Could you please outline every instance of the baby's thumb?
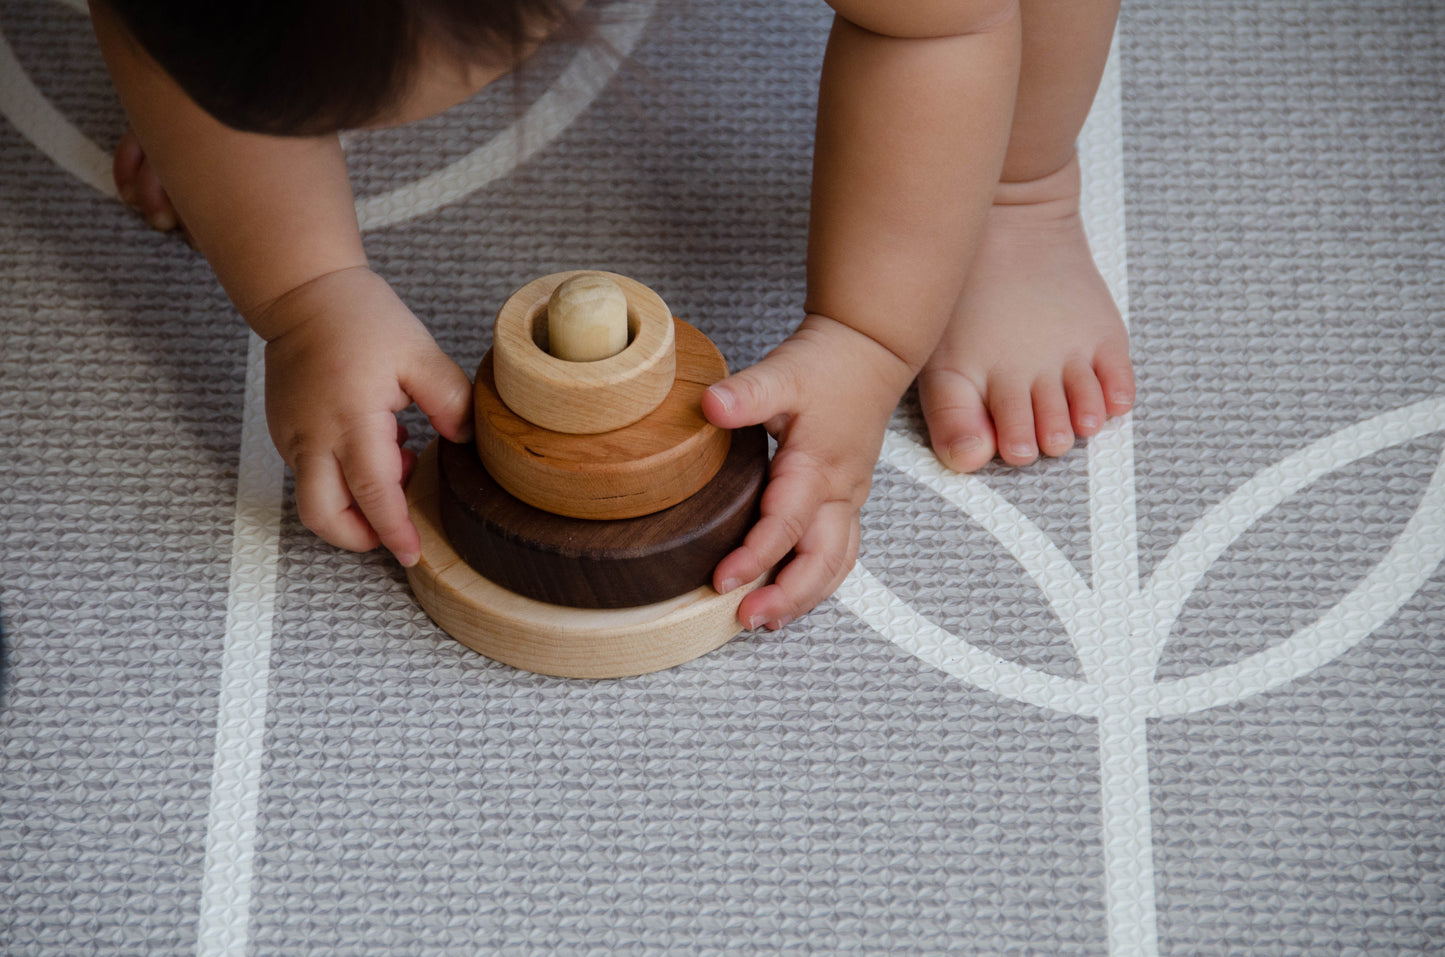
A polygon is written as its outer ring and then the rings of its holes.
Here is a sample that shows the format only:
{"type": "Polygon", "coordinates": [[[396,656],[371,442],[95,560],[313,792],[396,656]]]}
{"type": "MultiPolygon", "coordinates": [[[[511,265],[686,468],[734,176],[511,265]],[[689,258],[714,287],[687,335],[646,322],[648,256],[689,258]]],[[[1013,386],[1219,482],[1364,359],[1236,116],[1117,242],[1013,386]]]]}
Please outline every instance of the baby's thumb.
{"type": "Polygon", "coordinates": [[[791,379],[778,364],[765,361],[726,378],[710,387],[704,394],[702,401],[704,414],[711,423],[721,428],[735,429],[765,423],[790,410],[794,403],[794,390],[791,379]]]}
{"type": "Polygon", "coordinates": [[[472,383],[458,365],[438,349],[431,355],[419,362],[401,384],[438,433],[449,440],[459,442],[469,441],[473,435],[472,400],[472,383]]]}

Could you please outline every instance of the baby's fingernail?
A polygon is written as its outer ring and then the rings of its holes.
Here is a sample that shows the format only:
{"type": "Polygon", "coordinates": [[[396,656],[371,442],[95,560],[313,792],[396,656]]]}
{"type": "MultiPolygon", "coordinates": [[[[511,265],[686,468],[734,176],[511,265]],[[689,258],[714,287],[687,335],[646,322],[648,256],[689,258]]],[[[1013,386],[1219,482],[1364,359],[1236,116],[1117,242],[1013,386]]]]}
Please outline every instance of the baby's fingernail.
{"type": "Polygon", "coordinates": [[[791,617],[785,617],[773,620],[767,624],[768,629],[775,631],[783,628],[793,620],[791,617]]]}
{"type": "Polygon", "coordinates": [[[720,385],[712,385],[708,390],[717,400],[722,406],[725,412],[732,413],[736,407],[736,398],[729,389],[720,385]]]}
{"type": "Polygon", "coordinates": [[[746,623],[747,630],[755,630],[763,623],[763,619],[759,616],[756,615],[749,618],[746,623]]]}
{"type": "Polygon", "coordinates": [[[419,562],[420,558],[419,554],[408,552],[396,554],[397,561],[404,567],[410,568],[414,566],[419,562]]]}
{"type": "Polygon", "coordinates": [[[173,213],[164,210],[155,214],[148,218],[148,222],[154,229],[164,232],[168,232],[176,228],[177,222],[173,213]]]}
{"type": "Polygon", "coordinates": [[[733,578],[725,579],[721,584],[720,589],[720,594],[726,594],[736,589],[742,584],[740,580],[733,578]]]}

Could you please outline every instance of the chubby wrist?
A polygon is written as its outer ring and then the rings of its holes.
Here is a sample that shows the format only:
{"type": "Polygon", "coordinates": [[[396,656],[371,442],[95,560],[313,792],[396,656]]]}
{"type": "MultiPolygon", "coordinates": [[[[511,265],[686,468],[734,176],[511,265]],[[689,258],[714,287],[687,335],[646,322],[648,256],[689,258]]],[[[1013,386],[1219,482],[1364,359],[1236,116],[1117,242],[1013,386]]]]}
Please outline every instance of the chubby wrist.
{"type": "Polygon", "coordinates": [[[389,291],[389,285],[365,264],[361,263],[322,272],[281,293],[253,306],[240,309],[243,318],[251,329],[263,340],[271,342],[293,331],[315,316],[326,311],[336,303],[341,287],[361,283],[375,283],[389,291]]]}
{"type": "Polygon", "coordinates": [[[861,370],[867,370],[880,388],[890,394],[896,400],[906,391],[918,374],[919,367],[874,337],[843,322],[819,313],[809,312],[794,335],[809,338],[819,338],[838,359],[837,371],[841,374],[856,374],[861,370]]]}

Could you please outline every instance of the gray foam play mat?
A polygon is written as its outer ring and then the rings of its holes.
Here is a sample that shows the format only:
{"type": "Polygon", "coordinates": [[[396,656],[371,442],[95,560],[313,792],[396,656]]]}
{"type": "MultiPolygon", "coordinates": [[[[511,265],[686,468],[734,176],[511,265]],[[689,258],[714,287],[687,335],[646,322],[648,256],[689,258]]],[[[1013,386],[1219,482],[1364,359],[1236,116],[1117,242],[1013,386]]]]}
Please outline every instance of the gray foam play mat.
{"type": "MultiPolygon", "coordinates": [[[[426,619],[390,558],[335,551],[302,528],[261,418],[258,350],[195,253],[135,221],[110,194],[108,156],[124,122],[78,2],[0,0],[0,605],[6,654],[0,717],[0,951],[8,955],[155,954],[1409,954],[1445,953],[1445,204],[1445,13],[1429,2],[1131,2],[1082,147],[1091,240],[1130,324],[1140,393],[1137,411],[1060,460],[962,477],[934,464],[911,396],[896,415],[865,514],[861,560],[835,597],[780,633],[747,633],[690,665],[642,678],[586,683],[523,674],[465,650],[426,619]]],[[[464,368],[476,367],[500,302],[531,277],[584,265],[640,278],[744,365],[777,342],[800,313],[813,99],[830,10],[819,2],[630,0],[613,6],[603,30],[614,51],[551,49],[521,80],[411,129],[347,138],[371,260],[464,368]]]]}

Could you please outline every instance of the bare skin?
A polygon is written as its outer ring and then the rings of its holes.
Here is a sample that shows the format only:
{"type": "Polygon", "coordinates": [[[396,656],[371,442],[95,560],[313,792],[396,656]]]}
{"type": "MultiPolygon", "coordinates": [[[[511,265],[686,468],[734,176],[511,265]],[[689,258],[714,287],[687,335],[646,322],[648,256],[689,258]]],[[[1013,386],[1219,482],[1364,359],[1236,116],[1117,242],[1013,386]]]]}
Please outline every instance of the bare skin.
{"type": "MultiPolygon", "coordinates": [[[[188,239],[204,254],[242,317],[266,343],[266,420],[276,447],[296,477],[297,508],[303,522],[327,542],[356,551],[385,546],[406,566],[419,560],[420,542],[405,501],[403,484],[413,462],[394,414],[415,403],[444,437],[465,441],[471,430],[470,381],[387,285],[367,264],[338,136],[273,137],[227,129],[199,108],[137,45],[102,3],[94,5],[92,17],[100,47],[132,126],[117,149],[114,167],[119,193],[156,228],[184,228],[188,239]]],[[[435,57],[430,69],[414,79],[402,100],[376,120],[378,125],[404,122],[441,111],[507,71],[435,57]]]]}
{"type": "MultiPolygon", "coordinates": [[[[978,468],[997,455],[1012,465],[1062,453],[1133,403],[1124,327],[1090,256],[1078,215],[1078,169],[1072,145],[1097,84],[1113,23],[1113,0],[921,0],[898,5],[832,0],[837,13],[822,80],[809,246],[807,316],[797,331],[758,364],[713,387],[703,400],[707,417],[726,428],[763,423],[779,442],[759,522],[716,570],[713,583],[723,592],[777,567],[773,583],[745,597],[738,616],[748,627],[780,628],[830,594],[851,568],[858,551],[859,520],[891,409],[917,377],[933,445],[944,462],[961,471],[978,468]]],[[[116,151],[115,173],[122,196],[156,228],[185,227],[249,322],[268,342],[268,419],[279,448],[296,474],[302,521],[328,541],[350,548],[389,547],[405,565],[417,557],[400,487],[412,461],[399,448],[393,413],[414,400],[448,438],[463,436],[467,415],[465,380],[386,285],[366,268],[335,136],[297,141],[237,134],[210,121],[98,17],[97,31],[134,126],[116,151]],[[342,371],[357,384],[349,390],[321,388],[342,371]],[[192,174],[204,168],[209,191],[192,174]]],[[[378,123],[404,122],[448,106],[488,79],[452,69],[416,80],[417,101],[400,104],[378,123]]]]}
{"type": "Polygon", "coordinates": [[[1103,72],[1118,11],[1118,0],[1022,0],[1022,67],[1002,175],[961,295],[941,340],[918,380],[932,445],[942,461],[959,471],[973,471],[997,456],[1010,465],[1027,465],[1041,454],[1062,456],[1077,438],[1095,435],[1106,418],[1124,414],[1133,406],[1134,385],[1123,321],[1092,259],[1079,215],[1080,176],[1075,146],[1103,72]]]}
{"type": "Polygon", "coordinates": [[[1061,456],[1072,448],[1076,438],[1095,435],[1107,418],[1124,414],[1132,407],[1134,391],[1125,326],[1090,253],[1079,212],[1078,158],[1072,158],[1062,169],[1032,182],[1000,184],[961,296],[938,346],[919,376],[920,397],[934,451],[944,463],[959,471],[975,471],[997,456],[1011,466],[1028,465],[1040,455],[1061,456]]]}
{"type": "Polygon", "coordinates": [[[764,422],[780,441],[760,520],[739,549],[720,562],[714,581],[720,589],[755,576],[794,554],[773,582],[745,597],[738,612],[745,623],[779,629],[837,587],[856,559],[860,508],[869,490],[888,415],[934,351],[962,290],[964,265],[973,257],[1003,164],[1019,75],[1020,27],[1017,5],[1009,0],[890,5],[838,1],[820,88],[808,259],[807,317],[799,331],[758,364],[713,387],[703,406],[712,422],[730,427],[764,422]]]}
{"type": "MultiPolygon", "coordinates": [[[[757,365],[722,384],[737,391],[736,408],[704,407],[719,424],[768,423],[783,443],[762,523],[718,568],[717,583],[723,586],[794,551],[796,556],[772,585],[747,597],[739,610],[745,622],[779,628],[839,583],[856,557],[856,505],[867,493],[882,431],[863,388],[849,390],[854,404],[829,392],[828,367],[800,372],[794,346],[827,334],[834,322],[873,342],[875,369],[889,370],[884,351],[917,375],[931,442],[944,463],[960,470],[977,469],[998,455],[1014,466],[1061,453],[1133,405],[1133,381],[1123,323],[1090,254],[1078,214],[1079,180],[1074,145],[1102,73],[1117,12],[1117,0],[1022,0],[1016,3],[834,4],[840,14],[829,49],[820,100],[809,267],[809,316],[799,333],[757,365]],[[928,59],[930,47],[947,36],[975,71],[958,72],[928,59]],[[913,83],[889,90],[889,70],[911,67],[913,83]],[[868,126],[877,110],[893,114],[893,128],[868,126]],[[939,164],[929,149],[951,143],[943,151],[952,161],[939,164]],[[889,152],[904,158],[903,169],[889,164],[889,152]]],[[[900,396],[899,377],[891,377],[875,395],[900,396]]],[[[837,351],[861,348],[847,336],[837,335],[837,351]]]]}

